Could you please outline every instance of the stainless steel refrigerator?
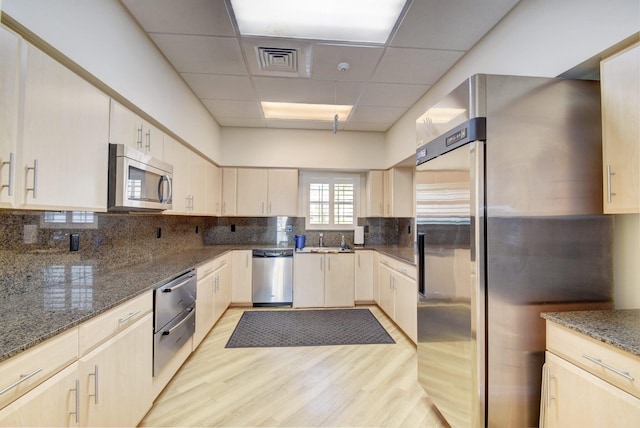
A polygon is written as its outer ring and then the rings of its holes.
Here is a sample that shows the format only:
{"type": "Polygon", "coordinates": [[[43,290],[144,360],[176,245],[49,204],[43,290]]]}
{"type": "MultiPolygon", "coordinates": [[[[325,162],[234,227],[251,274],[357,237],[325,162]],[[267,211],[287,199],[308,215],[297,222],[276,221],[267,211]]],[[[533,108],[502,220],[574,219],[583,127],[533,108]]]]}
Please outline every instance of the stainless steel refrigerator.
{"type": "Polygon", "coordinates": [[[416,227],[419,253],[418,340],[418,379],[448,423],[455,427],[515,427],[538,426],[541,376],[545,344],[543,311],[608,308],[612,301],[612,218],[602,215],[602,180],[599,82],[489,75],[473,75],[416,121],[418,141],[416,176],[416,227]]]}

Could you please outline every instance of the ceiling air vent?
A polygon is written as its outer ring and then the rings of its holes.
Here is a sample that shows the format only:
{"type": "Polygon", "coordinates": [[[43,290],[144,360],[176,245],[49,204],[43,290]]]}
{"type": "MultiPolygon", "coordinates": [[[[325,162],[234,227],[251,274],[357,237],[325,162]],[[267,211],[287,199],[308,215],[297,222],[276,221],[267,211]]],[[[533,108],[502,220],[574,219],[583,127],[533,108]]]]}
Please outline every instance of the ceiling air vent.
{"type": "Polygon", "coordinates": [[[257,57],[260,68],[263,71],[269,71],[291,73],[298,73],[298,53],[297,49],[285,48],[261,47],[257,47],[257,57]]]}

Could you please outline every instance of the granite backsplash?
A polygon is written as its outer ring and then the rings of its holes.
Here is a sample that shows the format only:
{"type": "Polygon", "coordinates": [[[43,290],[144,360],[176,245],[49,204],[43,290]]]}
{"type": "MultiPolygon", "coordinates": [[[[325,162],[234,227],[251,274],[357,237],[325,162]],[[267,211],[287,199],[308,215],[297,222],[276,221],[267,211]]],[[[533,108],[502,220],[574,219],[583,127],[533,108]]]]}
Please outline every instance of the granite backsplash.
{"type": "MultiPolygon", "coordinates": [[[[305,219],[300,217],[271,217],[267,218],[176,216],[164,214],[80,213],[76,219],[71,212],[37,212],[0,210],[0,261],[3,267],[0,276],[0,287],[9,285],[35,269],[40,270],[58,263],[91,266],[94,271],[116,269],[153,260],[186,249],[191,249],[209,245],[279,245],[293,247],[295,234],[306,234],[308,246],[317,246],[319,231],[305,231],[305,219]],[[70,234],[77,234],[79,238],[79,251],[70,252],[70,234]]],[[[386,245],[413,246],[413,218],[358,218],[358,225],[366,226],[365,245],[386,245]]],[[[349,246],[353,245],[353,231],[323,231],[324,246],[339,246],[342,234],[349,246]]]]}

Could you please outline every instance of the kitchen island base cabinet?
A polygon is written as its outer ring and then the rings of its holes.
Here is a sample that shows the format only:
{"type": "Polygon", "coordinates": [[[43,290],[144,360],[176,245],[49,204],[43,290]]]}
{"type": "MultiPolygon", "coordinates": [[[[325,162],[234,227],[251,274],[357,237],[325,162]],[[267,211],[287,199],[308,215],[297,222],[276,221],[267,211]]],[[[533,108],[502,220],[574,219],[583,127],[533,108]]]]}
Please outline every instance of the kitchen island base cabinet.
{"type": "Polygon", "coordinates": [[[379,255],[378,278],[378,288],[377,303],[382,309],[414,343],[417,343],[417,292],[416,271],[415,267],[388,257],[379,255]]]}

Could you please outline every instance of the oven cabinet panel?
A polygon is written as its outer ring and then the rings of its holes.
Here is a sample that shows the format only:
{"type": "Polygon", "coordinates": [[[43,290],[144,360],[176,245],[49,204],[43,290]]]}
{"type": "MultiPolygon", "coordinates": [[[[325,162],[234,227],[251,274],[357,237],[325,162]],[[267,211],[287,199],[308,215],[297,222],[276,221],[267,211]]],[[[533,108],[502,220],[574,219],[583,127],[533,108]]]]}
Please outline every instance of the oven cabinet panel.
{"type": "Polygon", "coordinates": [[[79,402],[77,398],[78,391],[77,386],[78,375],[77,368],[77,363],[73,363],[37,387],[21,397],[0,411],[0,426],[21,426],[25,427],[36,426],[72,427],[78,426],[76,407],[79,402]]]}
{"type": "Polygon", "coordinates": [[[19,207],[28,209],[106,211],[107,205],[109,106],[109,98],[90,84],[32,45],[27,45],[26,69],[24,79],[22,142],[16,168],[20,173],[16,175],[16,197],[20,202],[19,207]]]}
{"type": "Polygon", "coordinates": [[[80,424],[84,426],[136,426],[151,407],[153,398],[150,392],[152,387],[153,315],[149,313],[102,344],[79,360],[80,400],[80,424]]]}

